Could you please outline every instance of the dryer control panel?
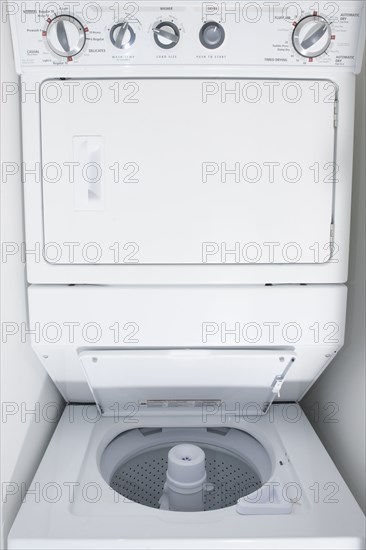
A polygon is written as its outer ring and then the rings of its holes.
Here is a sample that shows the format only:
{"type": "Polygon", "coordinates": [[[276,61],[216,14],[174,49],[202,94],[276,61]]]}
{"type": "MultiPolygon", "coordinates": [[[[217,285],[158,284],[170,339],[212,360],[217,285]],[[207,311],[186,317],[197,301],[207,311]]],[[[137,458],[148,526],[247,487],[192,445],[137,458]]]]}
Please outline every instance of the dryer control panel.
{"type": "Polygon", "coordinates": [[[315,67],[339,67],[358,72],[361,66],[365,31],[365,6],[362,0],[316,2],[309,0],[265,2],[231,1],[225,2],[137,1],[91,2],[84,0],[73,2],[65,0],[56,2],[39,1],[9,2],[2,6],[4,17],[11,19],[14,47],[19,73],[41,67],[77,66],[188,65],[315,67]]]}

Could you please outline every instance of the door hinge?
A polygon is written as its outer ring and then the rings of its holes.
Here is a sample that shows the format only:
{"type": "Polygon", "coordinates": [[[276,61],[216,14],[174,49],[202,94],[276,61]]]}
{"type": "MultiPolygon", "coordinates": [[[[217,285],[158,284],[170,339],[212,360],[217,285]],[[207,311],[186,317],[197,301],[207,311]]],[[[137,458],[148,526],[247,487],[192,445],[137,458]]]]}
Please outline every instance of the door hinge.
{"type": "Polygon", "coordinates": [[[333,222],[330,226],[330,240],[331,244],[334,244],[335,232],[335,225],[333,222]]]}
{"type": "Polygon", "coordinates": [[[264,414],[266,414],[273,402],[276,397],[280,397],[280,391],[282,387],[284,380],[285,376],[283,375],[278,375],[280,376],[276,376],[271,385],[271,392],[270,397],[268,402],[264,403],[263,409],[262,410],[264,414]]]}
{"type": "Polygon", "coordinates": [[[334,128],[338,128],[339,116],[339,102],[337,99],[334,103],[334,128]]]}

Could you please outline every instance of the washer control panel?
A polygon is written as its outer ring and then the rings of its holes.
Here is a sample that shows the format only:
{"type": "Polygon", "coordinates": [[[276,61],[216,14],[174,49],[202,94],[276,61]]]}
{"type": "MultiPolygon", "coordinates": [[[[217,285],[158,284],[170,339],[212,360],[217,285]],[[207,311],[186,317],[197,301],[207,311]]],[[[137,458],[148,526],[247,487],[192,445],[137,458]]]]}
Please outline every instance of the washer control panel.
{"type": "Polygon", "coordinates": [[[9,4],[4,14],[11,20],[15,51],[18,56],[18,66],[25,70],[31,67],[67,65],[105,66],[126,65],[174,65],[306,66],[341,67],[355,69],[360,63],[363,47],[365,4],[363,0],[341,0],[315,3],[309,0],[266,2],[237,1],[233,2],[191,2],[145,0],[140,2],[108,1],[92,2],[81,0],[77,2],[27,1],[9,4]]]}

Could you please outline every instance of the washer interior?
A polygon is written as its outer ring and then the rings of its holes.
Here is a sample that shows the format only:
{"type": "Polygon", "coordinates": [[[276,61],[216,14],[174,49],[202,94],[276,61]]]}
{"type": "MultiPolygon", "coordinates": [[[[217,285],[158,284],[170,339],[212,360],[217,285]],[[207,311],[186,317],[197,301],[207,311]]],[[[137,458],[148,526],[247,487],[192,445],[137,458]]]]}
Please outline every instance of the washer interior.
{"type": "Polygon", "coordinates": [[[231,428],[188,428],[160,429],[134,429],[121,434],[111,441],[102,454],[100,462],[101,473],[110,487],[125,498],[142,505],[159,509],[159,500],[162,495],[167,471],[169,450],[175,445],[185,443],[197,445],[204,451],[207,480],[202,490],[203,510],[208,511],[222,509],[236,504],[239,498],[247,495],[259,489],[270,478],[272,466],[269,454],[260,442],[246,432],[231,428]]]}

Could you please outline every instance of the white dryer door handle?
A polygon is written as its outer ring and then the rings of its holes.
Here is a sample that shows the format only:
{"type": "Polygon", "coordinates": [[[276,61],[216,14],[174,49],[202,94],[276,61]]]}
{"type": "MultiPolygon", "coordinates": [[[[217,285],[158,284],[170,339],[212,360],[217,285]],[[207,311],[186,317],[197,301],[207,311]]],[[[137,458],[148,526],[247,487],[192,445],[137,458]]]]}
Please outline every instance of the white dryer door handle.
{"type": "Polygon", "coordinates": [[[75,205],[75,210],[103,210],[103,138],[100,136],[74,136],[73,141],[73,154],[75,165],[74,197],[75,205]]]}

